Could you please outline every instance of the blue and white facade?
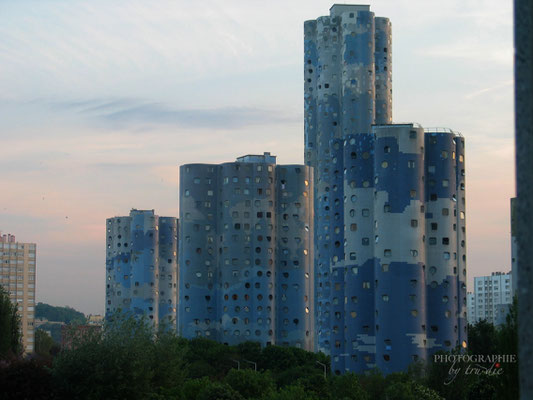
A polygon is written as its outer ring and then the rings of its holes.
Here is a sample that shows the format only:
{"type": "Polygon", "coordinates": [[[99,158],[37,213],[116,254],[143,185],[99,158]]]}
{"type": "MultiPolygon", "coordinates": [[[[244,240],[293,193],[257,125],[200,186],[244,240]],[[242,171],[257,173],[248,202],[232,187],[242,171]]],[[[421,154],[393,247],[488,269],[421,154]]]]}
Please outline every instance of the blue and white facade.
{"type": "Polygon", "coordinates": [[[272,344],[295,346],[313,351],[315,345],[314,322],[313,226],[312,187],[313,177],[311,168],[301,165],[276,165],[276,157],[266,153],[240,157],[234,162],[219,164],[188,164],[180,167],[180,270],[179,333],[186,338],[205,337],[232,345],[245,341],[258,341],[264,346],[272,344]]]}
{"type": "Polygon", "coordinates": [[[106,220],[106,319],[118,311],[131,314],[137,317],[144,317],[155,324],[164,324],[171,328],[175,328],[176,324],[178,264],[177,265],[178,220],[174,217],[160,217],[154,214],[154,210],[140,210],[132,209],[128,216],[110,218],[106,220]]]}
{"type": "Polygon", "coordinates": [[[453,131],[441,129],[426,130],[415,124],[392,124],[391,79],[391,27],[388,19],[375,17],[368,6],[333,5],[328,16],[305,22],[305,162],[314,168],[315,188],[315,266],[318,349],[331,355],[333,372],[349,371],[360,372],[377,366],[385,373],[403,370],[413,361],[426,358],[433,352],[466,345],[466,312],[464,139],[453,131]]]}

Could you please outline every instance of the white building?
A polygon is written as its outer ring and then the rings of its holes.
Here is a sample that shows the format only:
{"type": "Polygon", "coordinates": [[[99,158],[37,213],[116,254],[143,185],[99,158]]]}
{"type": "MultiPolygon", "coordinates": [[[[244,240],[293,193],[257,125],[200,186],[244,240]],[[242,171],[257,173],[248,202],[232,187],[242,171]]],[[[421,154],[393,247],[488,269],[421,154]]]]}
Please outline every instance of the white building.
{"type": "Polygon", "coordinates": [[[31,353],[34,349],[34,326],[36,271],[36,244],[17,242],[14,235],[8,234],[2,235],[0,231],[0,285],[4,287],[9,294],[10,300],[17,305],[21,321],[22,342],[25,353],[31,353]]]}
{"type": "Polygon", "coordinates": [[[467,296],[469,323],[474,324],[483,319],[495,325],[499,325],[505,322],[512,300],[512,273],[493,272],[490,276],[474,277],[474,291],[467,296]]]}

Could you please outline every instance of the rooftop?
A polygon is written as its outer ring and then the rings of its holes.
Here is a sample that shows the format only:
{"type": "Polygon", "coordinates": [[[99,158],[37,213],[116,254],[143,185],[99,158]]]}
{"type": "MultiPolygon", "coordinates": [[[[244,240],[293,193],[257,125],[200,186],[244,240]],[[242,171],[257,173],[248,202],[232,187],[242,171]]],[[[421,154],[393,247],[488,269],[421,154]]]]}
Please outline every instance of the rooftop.
{"type": "Polygon", "coordinates": [[[370,11],[370,5],[356,5],[338,4],[334,4],[330,9],[330,15],[332,16],[336,16],[340,15],[345,12],[369,11],[370,11]]]}
{"type": "Polygon", "coordinates": [[[254,163],[264,163],[275,164],[276,162],[276,156],[272,156],[270,152],[264,152],[263,155],[245,155],[237,158],[236,160],[237,162],[254,163]]]}

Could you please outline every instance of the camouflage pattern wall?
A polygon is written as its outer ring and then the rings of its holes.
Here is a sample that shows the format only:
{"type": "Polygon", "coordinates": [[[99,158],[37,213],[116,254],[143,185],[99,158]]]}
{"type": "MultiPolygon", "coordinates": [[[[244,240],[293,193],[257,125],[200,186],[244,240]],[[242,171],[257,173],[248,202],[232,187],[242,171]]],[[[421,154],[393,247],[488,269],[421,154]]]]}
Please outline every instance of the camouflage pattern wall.
{"type": "MultiPolygon", "coordinates": [[[[316,20],[306,21],[304,26],[305,126],[305,162],[315,169],[315,231],[317,298],[318,349],[329,354],[331,343],[330,339],[332,322],[329,298],[331,294],[331,273],[337,262],[343,258],[343,229],[337,225],[343,220],[343,157],[338,155],[345,136],[356,133],[369,136],[371,125],[375,123],[390,123],[392,119],[391,30],[390,21],[385,18],[375,18],[368,6],[334,5],[330,11],[330,16],[320,17],[316,20]],[[337,224],[331,231],[332,223],[337,224]]],[[[361,144],[365,140],[362,135],[361,144]]]]}
{"type": "Polygon", "coordinates": [[[177,289],[178,268],[177,264],[178,220],[173,217],[160,217],[154,214],[154,210],[140,210],[132,209],[129,216],[115,217],[106,220],[107,237],[106,242],[106,318],[111,317],[114,312],[121,311],[139,317],[144,317],[156,324],[164,324],[175,330],[176,323],[177,289]]]}
{"type": "Polygon", "coordinates": [[[391,27],[389,19],[376,17],[367,6],[333,5],[329,15],[304,24],[305,40],[304,70],[305,82],[305,163],[315,169],[315,258],[318,349],[332,355],[332,371],[339,373],[347,371],[361,372],[377,366],[385,373],[403,370],[413,361],[425,358],[436,350],[449,350],[457,345],[466,345],[466,302],[464,170],[464,139],[450,130],[427,131],[414,124],[392,124],[391,27]]]}
{"type": "Polygon", "coordinates": [[[312,186],[312,168],[300,165],[276,165],[275,157],[266,152],[262,155],[239,157],[236,162],[217,165],[205,164],[188,164],[180,167],[180,286],[179,331],[183,337],[206,337],[232,345],[248,340],[257,341],[264,345],[275,344],[296,346],[310,350],[314,350],[314,285],[312,240],[313,230],[312,186]]]}

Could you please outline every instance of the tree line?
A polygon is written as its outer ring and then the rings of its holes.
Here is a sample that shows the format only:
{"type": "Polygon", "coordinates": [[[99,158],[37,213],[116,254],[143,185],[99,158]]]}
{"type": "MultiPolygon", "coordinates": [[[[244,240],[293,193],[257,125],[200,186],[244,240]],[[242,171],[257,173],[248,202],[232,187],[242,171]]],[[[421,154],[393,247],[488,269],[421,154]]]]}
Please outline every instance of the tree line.
{"type": "MultiPolygon", "coordinates": [[[[497,375],[463,373],[470,363],[458,363],[452,366],[463,370],[450,383],[450,363],[429,362],[413,364],[408,371],[383,376],[377,369],[361,375],[349,373],[339,376],[331,375],[329,369],[325,379],[321,364],[330,365],[329,357],[321,353],[312,353],[297,348],[273,346],[261,347],[257,342],[246,342],[236,346],[228,346],[203,338],[189,340],[179,337],[169,329],[154,330],[147,321],[118,316],[115,320],[108,322],[101,331],[92,330],[83,335],[74,335],[71,348],[57,351],[50,346],[41,347],[38,355],[28,358],[2,356],[4,361],[0,361],[0,399],[111,399],[196,400],[319,400],[433,400],[516,399],[518,394],[517,364],[504,364],[504,373],[497,375]]],[[[516,354],[516,312],[514,306],[506,324],[498,329],[483,321],[469,328],[469,353],[474,354],[516,354]]],[[[458,350],[447,354],[459,354],[458,350]]]]}

